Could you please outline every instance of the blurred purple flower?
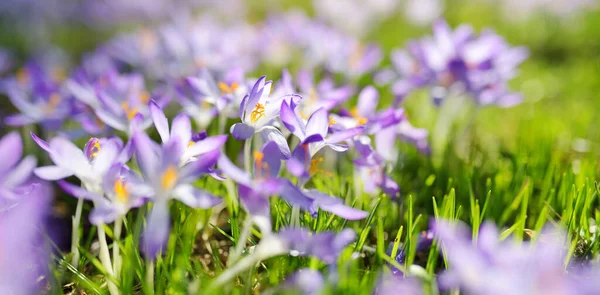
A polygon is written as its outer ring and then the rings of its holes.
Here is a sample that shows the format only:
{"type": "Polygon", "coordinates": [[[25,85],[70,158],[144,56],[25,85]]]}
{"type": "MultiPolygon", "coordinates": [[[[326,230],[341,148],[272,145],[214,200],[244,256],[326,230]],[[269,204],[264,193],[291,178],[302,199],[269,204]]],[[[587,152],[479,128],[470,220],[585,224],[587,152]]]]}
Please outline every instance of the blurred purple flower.
{"type": "Polygon", "coordinates": [[[39,277],[43,279],[49,270],[50,256],[45,240],[44,228],[50,209],[52,195],[44,193],[38,184],[33,184],[31,189],[26,193],[19,196],[19,202],[8,210],[0,212],[0,257],[0,274],[0,290],[6,294],[39,294],[44,289],[46,280],[39,281],[39,277]]]}
{"type": "Polygon", "coordinates": [[[15,76],[3,80],[0,88],[9,98],[12,104],[19,110],[18,114],[11,115],[7,116],[4,120],[7,125],[14,126],[20,126],[39,123],[45,128],[51,130],[55,130],[61,127],[63,121],[72,114],[73,108],[73,101],[65,92],[60,83],[64,77],[64,73],[61,69],[55,68],[48,68],[39,63],[31,62],[19,70],[15,76]]]}
{"type": "Polygon", "coordinates": [[[375,295],[392,295],[396,294],[411,295],[418,295],[425,294],[424,290],[423,285],[417,278],[413,277],[405,277],[388,274],[385,274],[380,277],[378,282],[373,293],[375,295]]]}
{"type": "Polygon", "coordinates": [[[439,284],[442,289],[447,290],[457,288],[466,293],[473,294],[593,294],[600,292],[600,287],[597,283],[581,284],[581,280],[574,275],[582,271],[577,269],[566,272],[564,262],[568,251],[566,235],[558,229],[547,229],[541,232],[535,242],[516,242],[510,239],[504,241],[500,241],[498,230],[492,222],[484,223],[480,229],[477,241],[471,241],[471,233],[464,224],[440,220],[433,223],[433,230],[442,247],[444,255],[450,268],[439,277],[439,284]]]}
{"type": "Polygon", "coordinates": [[[238,113],[238,109],[244,96],[248,91],[242,68],[234,68],[220,75],[214,75],[208,70],[201,70],[198,76],[191,76],[186,78],[184,85],[180,90],[179,101],[185,112],[192,117],[201,128],[207,127],[212,121],[214,117],[220,114],[230,117],[236,117],[238,113]]]}
{"type": "Polygon", "coordinates": [[[453,31],[445,21],[440,20],[433,24],[433,36],[410,42],[407,50],[397,50],[392,53],[392,60],[394,68],[399,77],[392,87],[398,103],[409,93],[416,88],[429,87],[431,91],[431,95],[435,102],[439,103],[449,95],[458,95],[465,93],[470,94],[478,105],[486,105],[493,104],[506,107],[520,103],[522,99],[520,95],[509,91],[507,82],[516,75],[517,67],[529,56],[526,47],[510,47],[503,38],[490,30],[485,30],[478,36],[474,34],[472,27],[465,25],[460,26],[453,31]]]}
{"type": "Polygon", "coordinates": [[[400,192],[398,184],[388,175],[386,173],[386,160],[372,148],[370,137],[362,136],[354,141],[355,147],[358,152],[359,157],[353,161],[358,172],[361,178],[364,192],[372,195],[378,193],[380,190],[394,200],[400,196],[400,192]]]}

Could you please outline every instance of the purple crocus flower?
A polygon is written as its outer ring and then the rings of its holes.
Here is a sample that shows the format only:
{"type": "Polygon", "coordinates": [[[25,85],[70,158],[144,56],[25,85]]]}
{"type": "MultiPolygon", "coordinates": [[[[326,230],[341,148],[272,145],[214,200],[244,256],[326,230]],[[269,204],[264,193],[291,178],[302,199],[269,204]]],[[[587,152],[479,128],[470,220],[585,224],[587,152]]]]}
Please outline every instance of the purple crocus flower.
{"type": "Polygon", "coordinates": [[[430,87],[432,96],[438,103],[449,95],[458,95],[462,93],[466,93],[472,96],[478,105],[488,105],[493,104],[506,107],[520,103],[522,99],[520,95],[512,92],[508,89],[507,82],[516,75],[517,66],[527,58],[529,52],[523,47],[510,47],[502,37],[489,30],[484,31],[478,36],[473,33],[473,28],[465,25],[459,27],[453,31],[445,21],[440,20],[433,24],[433,36],[420,39],[409,44],[408,50],[397,50],[392,55],[392,60],[395,68],[400,77],[393,87],[393,91],[399,102],[403,97],[414,89],[421,87],[430,87]]]}
{"type": "Polygon", "coordinates": [[[185,152],[186,145],[180,140],[178,135],[171,136],[167,142],[160,146],[151,140],[145,133],[138,131],[134,133],[133,140],[137,162],[146,182],[142,187],[152,199],[154,205],[149,215],[147,225],[143,237],[143,250],[148,257],[154,257],[164,246],[168,238],[170,227],[170,220],[168,208],[168,199],[176,199],[193,208],[210,208],[221,203],[221,199],[213,196],[206,191],[196,188],[191,184],[199,177],[210,172],[219,157],[220,153],[218,149],[197,156],[195,160],[185,165],[180,166],[182,158],[185,152]]]}
{"type": "Polygon", "coordinates": [[[28,189],[25,185],[27,181],[31,178],[33,170],[36,166],[37,162],[36,158],[32,155],[27,156],[21,160],[21,158],[23,151],[23,143],[20,135],[16,132],[11,132],[0,139],[0,154],[7,155],[0,166],[0,204],[7,200],[11,203],[16,201],[19,199],[19,195],[28,189]]]}
{"type": "Polygon", "coordinates": [[[271,125],[271,122],[279,116],[282,102],[296,100],[301,97],[290,93],[280,95],[270,95],[271,91],[272,81],[266,81],[264,75],[254,84],[249,94],[245,96],[240,105],[239,115],[243,122],[232,125],[230,131],[234,138],[241,140],[246,140],[252,137],[255,133],[262,132],[264,136],[268,137],[278,143],[281,150],[288,159],[290,153],[286,142],[284,145],[285,139],[279,130],[271,125]]]}
{"type": "Polygon", "coordinates": [[[106,75],[101,77],[96,81],[84,81],[70,80],[67,85],[76,98],[90,107],[95,110],[96,116],[106,124],[115,129],[126,132],[131,136],[136,129],[143,130],[150,126],[151,123],[148,104],[151,99],[155,99],[159,104],[163,105],[167,103],[169,98],[169,94],[160,88],[152,94],[148,93],[145,89],[143,77],[138,74],[134,74],[120,75],[115,72],[111,72],[106,75]]]}
{"type": "Polygon", "coordinates": [[[48,272],[48,264],[50,260],[49,252],[44,242],[45,236],[43,228],[47,221],[47,217],[49,213],[52,196],[42,191],[39,185],[34,184],[28,192],[19,196],[19,202],[8,210],[0,212],[0,255],[3,259],[0,259],[0,290],[6,294],[40,294],[44,287],[44,283],[39,283],[38,279],[45,276],[48,272]]]}
{"type": "Polygon", "coordinates": [[[191,76],[185,79],[185,86],[180,91],[179,100],[185,112],[192,117],[201,128],[206,128],[217,114],[223,114],[227,117],[233,117],[238,115],[238,108],[243,98],[248,92],[242,68],[234,68],[220,75],[214,75],[206,69],[201,71],[198,76],[191,76]]]}
{"type": "Polygon", "coordinates": [[[5,124],[13,126],[20,126],[39,123],[44,127],[51,130],[58,129],[62,123],[71,113],[73,109],[72,101],[60,86],[59,79],[62,79],[62,74],[54,73],[47,69],[36,63],[30,63],[19,70],[15,76],[2,81],[1,90],[7,95],[14,106],[18,109],[20,113],[7,116],[5,119],[5,124]]]}
{"type": "Polygon", "coordinates": [[[83,187],[90,192],[102,193],[102,180],[113,163],[118,161],[125,162],[128,158],[128,154],[123,148],[123,143],[119,140],[115,138],[111,138],[101,139],[93,138],[88,141],[83,150],[80,149],[67,139],[60,137],[55,137],[48,143],[31,133],[32,137],[37,144],[48,153],[54,165],[38,167],[34,171],[35,175],[43,179],[52,181],[66,178],[70,176],[75,176],[80,179],[83,187]]]}
{"type": "Polygon", "coordinates": [[[370,137],[362,136],[354,141],[356,149],[360,157],[353,161],[361,178],[364,192],[371,194],[376,194],[380,190],[393,199],[399,198],[400,194],[399,186],[390,176],[386,174],[386,160],[372,148],[370,137]]]}
{"type": "Polygon", "coordinates": [[[442,247],[444,255],[450,268],[439,277],[439,285],[445,290],[458,288],[463,292],[471,294],[594,294],[600,292],[598,284],[588,284],[580,285],[580,279],[576,276],[581,270],[575,269],[566,274],[564,262],[568,251],[566,235],[562,231],[555,229],[546,229],[541,232],[535,242],[516,242],[510,238],[504,241],[500,241],[498,229],[490,222],[482,224],[476,241],[471,240],[471,233],[462,222],[454,224],[440,219],[433,224],[433,230],[442,247]]]}
{"type": "Polygon", "coordinates": [[[131,170],[125,165],[121,163],[114,163],[102,178],[101,188],[101,192],[93,192],[71,184],[63,180],[58,182],[62,189],[78,198],[82,198],[94,202],[94,207],[89,218],[92,224],[96,225],[112,223],[116,220],[125,216],[130,209],[142,206],[147,201],[148,196],[152,195],[153,191],[148,189],[141,177],[131,170]]]}
{"type": "Polygon", "coordinates": [[[351,85],[345,85],[338,87],[334,84],[334,80],[330,77],[322,79],[319,83],[315,84],[313,74],[313,72],[305,70],[298,73],[297,81],[301,95],[304,99],[299,102],[299,113],[307,120],[309,115],[313,113],[320,108],[324,108],[326,111],[330,111],[337,106],[350,98],[354,92],[354,87],[351,85]]]}
{"type": "Polygon", "coordinates": [[[281,166],[281,161],[285,158],[275,142],[270,141],[263,145],[260,151],[254,153],[254,170],[253,177],[235,165],[225,156],[221,156],[218,162],[219,169],[229,178],[235,181],[238,185],[238,191],[241,203],[248,212],[252,215],[255,222],[260,225],[263,231],[271,232],[269,196],[274,195],[278,195],[288,202],[305,210],[310,210],[312,207],[312,200],[305,195],[294,185],[287,179],[277,177],[281,166]]]}
{"type": "Polygon", "coordinates": [[[161,138],[163,144],[167,144],[171,139],[179,141],[178,145],[184,147],[179,166],[182,166],[188,163],[196,160],[198,156],[216,150],[220,149],[227,139],[227,135],[221,135],[199,138],[195,138],[193,134],[190,119],[184,114],[179,114],[173,119],[171,127],[169,131],[169,124],[165,114],[161,108],[153,99],[150,103],[150,114],[156,128],[161,138]]]}
{"type": "Polygon", "coordinates": [[[313,157],[318,151],[325,147],[329,147],[334,150],[339,152],[346,151],[349,146],[338,143],[349,139],[361,133],[365,128],[360,126],[332,133],[329,133],[329,126],[336,123],[329,116],[325,109],[321,108],[316,111],[306,120],[303,119],[298,110],[296,103],[292,101],[288,102],[284,101],[281,106],[281,120],[288,130],[301,140],[300,146],[304,145],[308,145],[308,149],[309,159],[313,157]]]}

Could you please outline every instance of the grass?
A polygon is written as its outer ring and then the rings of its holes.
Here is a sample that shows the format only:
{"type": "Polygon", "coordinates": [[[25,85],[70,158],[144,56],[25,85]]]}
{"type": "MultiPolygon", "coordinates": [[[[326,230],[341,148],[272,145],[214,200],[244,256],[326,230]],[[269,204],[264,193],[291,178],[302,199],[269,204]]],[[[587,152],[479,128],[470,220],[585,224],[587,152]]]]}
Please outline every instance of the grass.
{"type": "MultiPolygon", "coordinates": [[[[476,110],[469,108],[457,118],[449,136],[431,156],[423,155],[407,144],[402,144],[398,164],[390,169],[393,178],[400,183],[402,198],[393,201],[383,196],[357,194],[348,155],[341,155],[330,173],[317,175],[307,186],[345,198],[347,202],[369,212],[369,217],[361,221],[347,221],[321,211],[316,217],[300,214],[300,224],[315,231],[355,229],[357,241],[346,249],[338,261],[336,286],[328,286],[328,292],[339,294],[369,294],[387,262],[404,270],[416,262],[424,268],[423,278],[433,282],[433,277],[445,264],[436,245],[428,253],[417,253],[415,245],[420,232],[427,230],[430,218],[462,220],[471,225],[473,238],[477,239],[479,226],[486,221],[493,221],[501,227],[502,239],[512,235],[519,240],[534,239],[544,226],[557,223],[567,229],[571,242],[567,261],[594,258],[600,250],[595,231],[590,230],[600,220],[597,177],[599,173],[600,132],[596,123],[600,102],[600,50],[597,26],[600,19],[597,12],[585,13],[580,19],[558,24],[558,20],[542,16],[518,23],[507,22],[485,5],[466,5],[464,1],[457,1],[446,14],[451,24],[472,23],[478,28],[492,26],[512,43],[526,45],[531,49],[531,57],[521,68],[521,72],[512,84],[514,89],[525,94],[525,103],[509,109],[490,107],[476,110]],[[407,255],[404,265],[397,264],[393,258],[401,248],[407,255]],[[391,255],[385,254],[391,244],[391,255]]],[[[139,238],[144,222],[145,207],[129,214],[124,223],[122,236],[109,246],[119,247],[123,258],[123,267],[119,278],[114,280],[123,293],[166,294],[201,294],[225,268],[230,248],[239,243],[256,244],[262,237],[257,229],[252,230],[248,241],[239,241],[241,228],[246,215],[234,196],[228,197],[227,183],[206,178],[197,184],[226,199],[224,210],[195,210],[171,201],[172,231],[166,252],[155,261],[155,289],[144,283],[147,275],[146,263],[139,251],[139,238]]],[[[55,255],[54,280],[50,293],[62,294],[77,289],[87,294],[107,293],[105,272],[94,249],[95,227],[87,227],[83,233],[79,268],[72,267],[69,256],[55,255]]],[[[280,256],[264,261],[239,275],[235,281],[214,292],[220,294],[248,294],[268,290],[282,282],[285,277],[300,268],[307,267],[327,272],[327,267],[316,259],[287,256],[280,256]]],[[[403,45],[407,39],[420,36],[429,29],[410,27],[399,18],[391,18],[367,38],[381,44],[386,52],[403,45]]],[[[406,102],[407,111],[413,124],[433,130],[436,122],[443,114],[431,105],[425,93],[415,93],[406,102]]],[[[290,224],[291,208],[285,202],[274,198],[271,204],[272,220],[276,231],[290,224]]],[[[56,40],[68,47],[71,41],[62,30],[56,40]]],[[[274,69],[261,69],[256,73],[266,73],[273,79],[279,72],[274,69]]],[[[233,144],[227,147],[228,154],[233,155],[242,148],[233,144]]],[[[389,91],[382,91],[384,102],[392,100],[389,91]]],[[[105,230],[111,241],[114,230],[108,225],[105,230]]],[[[360,81],[362,87],[370,83],[369,78],[360,81]]],[[[90,209],[87,203],[84,209],[85,217],[90,209]]],[[[434,287],[428,291],[435,295],[434,287]]]]}

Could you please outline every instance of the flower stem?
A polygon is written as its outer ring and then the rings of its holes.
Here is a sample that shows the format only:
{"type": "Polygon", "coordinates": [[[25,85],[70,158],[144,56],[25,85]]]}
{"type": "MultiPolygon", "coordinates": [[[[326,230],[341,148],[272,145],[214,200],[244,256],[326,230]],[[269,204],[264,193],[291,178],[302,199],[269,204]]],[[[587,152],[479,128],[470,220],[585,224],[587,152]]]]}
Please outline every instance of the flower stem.
{"type": "Polygon", "coordinates": [[[146,265],[146,288],[144,293],[146,294],[153,295],[154,293],[154,260],[149,260],[146,265]]]}
{"type": "Polygon", "coordinates": [[[251,156],[252,146],[252,139],[247,139],[244,143],[244,168],[247,173],[250,174],[252,173],[251,164],[251,160],[252,154],[251,156]]]}
{"type": "Polygon", "coordinates": [[[114,227],[113,246],[112,250],[113,258],[113,270],[115,278],[119,279],[121,267],[122,261],[121,263],[120,249],[118,243],[118,241],[120,238],[122,227],[123,217],[120,217],[115,220],[114,227]]]}
{"type": "Polygon", "coordinates": [[[83,198],[79,198],[77,204],[75,215],[72,221],[72,236],[71,251],[72,255],[71,263],[73,267],[78,268],[80,254],[78,249],[79,245],[79,227],[81,219],[83,202],[83,198]]]}
{"type": "MultiPolygon", "coordinates": [[[[98,239],[100,246],[100,250],[99,257],[102,264],[106,270],[107,274],[114,277],[112,265],[110,258],[110,254],[108,248],[108,246],[104,229],[104,224],[98,224],[97,227],[98,239]]],[[[109,279],[107,279],[108,288],[111,295],[116,295],[120,294],[120,293],[116,285],[109,279]]]]}

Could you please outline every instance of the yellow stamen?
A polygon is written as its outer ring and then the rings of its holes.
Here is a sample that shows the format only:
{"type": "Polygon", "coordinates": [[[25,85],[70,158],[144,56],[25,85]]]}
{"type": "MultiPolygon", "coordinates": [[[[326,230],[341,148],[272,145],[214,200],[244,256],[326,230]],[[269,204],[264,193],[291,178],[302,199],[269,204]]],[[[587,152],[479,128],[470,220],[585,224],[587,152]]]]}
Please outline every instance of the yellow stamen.
{"type": "Polygon", "coordinates": [[[150,94],[146,91],[141,91],[139,95],[139,99],[143,104],[147,104],[150,100],[150,94]]]}
{"type": "Polygon", "coordinates": [[[128,120],[132,120],[138,112],[138,108],[136,107],[130,108],[129,104],[127,102],[123,102],[121,106],[126,113],[128,120]]]}
{"type": "Polygon", "coordinates": [[[225,84],[227,83],[222,82],[218,82],[218,86],[221,91],[222,94],[231,94],[235,92],[239,86],[236,82],[235,84],[235,82],[230,85],[225,84]]]}
{"type": "Polygon", "coordinates": [[[263,104],[257,103],[256,106],[250,115],[251,122],[256,122],[261,118],[265,116],[265,108],[263,104]]]}
{"type": "Polygon", "coordinates": [[[314,102],[318,101],[318,98],[316,90],[313,88],[312,87],[309,91],[309,98],[308,103],[311,104],[316,103],[314,102]]]}
{"type": "Polygon", "coordinates": [[[63,81],[66,79],[67,75],[64,69],[60,67],[56,67],[51,69],[51,76],[57,81],[63,81]]]}
{"type": "Polygon", "coordinates": [[[256,172],[255,170],[256,176],[259,179],[263,177],[263,169],[267,171],[266,172],[265,174],[269,175],[269,167],[267,162],[264,162],[264,153],[256,151],[252,154],[254,155],[255,164],[256,172]]]}
{"type": "Polygon", "coordinates": [[[190,147],[194,145],[196,143],[194,141],[190,141],[187,146],[188,147],[190,147]]]}
{"type": "Polygon", "coordinates": [[[367,123],[368,121],[368,119],[359,115],[358,110],[355,106],[350,112],[353,118],[357,121],[359,125],[363,125],[367,123]]]}
{"type": "Polygon", "coordinates": [[[99,143],[99,140],[96,139],[94,142],[92,147],[92,151],[90,155],[90,159],[89,160],[91,161],[95,159],[101,149],[101,147],[99,143]]]}
{"type": "Polygon", "coordinates": [[[170,165],[167,169],[163,174],[161,180],[161,186],[164,190],[168,190],[173,188],[175,186],[177,179],[178,175],[176,169],[174,165],[170,165]]]}
{"type": "Polygon", "coordinates": [[[311,176],[317,173],[321,173],[326,175],[327,176],[332,176],[332,174],[327,171],[324,170],[319,168],[318,165],[324,161],[324,158],[322,157],[318,157],[320,158],[311,159],[309,171],[309,173],[311,176]]]}
{"type": "Polygon", "coordinates": [[[116,180],[113,187],[117,198],[117,201],[124,203],[128,201],[130,194],[123,180],[124,179],[120,179],[116,180]]]}
{"type": "Polygon", "coordinates": [[[332,116],[329,116],[329,121],[328,126],[329,126],[333,125],[338,123],[333,119],[333,118],[332,116]]]}
{"type": "Polygon", "coordinates": [[[30,77],[28,69],[24,68],[22,68],[18,70],[16,74],[16,78],[18,82],[18,83],[22,85],[27,83],[30,77]]]}
{"type": "Polygon", "coordinates": [[[45,108],[46,111],[51,111],[55,109],[59,105],[61,101],[61,97],[60,94],[56,93],[53,93],[49,98],[45,108]]]}

